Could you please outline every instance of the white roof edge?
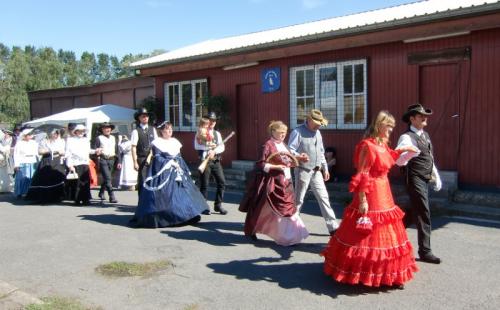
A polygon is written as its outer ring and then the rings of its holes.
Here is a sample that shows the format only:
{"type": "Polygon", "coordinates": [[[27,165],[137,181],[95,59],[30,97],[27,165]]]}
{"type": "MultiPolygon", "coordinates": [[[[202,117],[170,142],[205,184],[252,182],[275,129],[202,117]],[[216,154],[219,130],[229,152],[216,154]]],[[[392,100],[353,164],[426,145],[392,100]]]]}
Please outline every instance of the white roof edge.
{"type": "Polygon", "coordinates": [[[277,46],[315,39],[365,31],[374,30],[399,23],[411,22],[421,22],[425,20],[430,20],[434,17],[445,18],[451,16],[454,11],[458,15],[465,13],[471,14],[478,13],[471,9],[483,7],[485,11],[500,10],[500,0],[427,0],[381,9],[326,19],[247,34],[200,42],[132,63],[129,67],[136,68],[143,68],[154,67],[171,63],[177,63],[192,59],[197,59],[249,50],[253,50],[271,46],[277,46]],[[441,13],[445,15],[440,17],[441,13]]]}

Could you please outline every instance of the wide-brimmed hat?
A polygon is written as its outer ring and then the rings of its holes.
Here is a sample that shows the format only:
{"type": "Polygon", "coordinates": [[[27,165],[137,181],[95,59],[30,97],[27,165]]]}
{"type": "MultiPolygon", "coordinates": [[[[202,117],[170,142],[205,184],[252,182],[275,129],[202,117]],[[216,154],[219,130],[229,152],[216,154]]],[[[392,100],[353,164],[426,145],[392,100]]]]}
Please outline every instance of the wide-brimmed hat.
{"type": "Polygon", "coordinates": [[[156,128],[161,130],[162,129],[166,126],[168,125],[170,126],[173,124],[169,121],[165,121],[160,124],[156,126],[156,128]]]}
{"type": "Polygon", "coordinates": [[[78,130],[82,131],[86,131],[86,129],[85,125],[81,124],[78,124],[73,128],[72,133],[73,133],[78,130]]]}
{"type": "Polygon", "coordinates": [[[218,120],[218,117],[216,113],[212,111],[213,112],[209,112],[208,115],[207,115],[204,117],[210,120],[218,120]]]}
{"type": "Polygon", "coordinates": [[[103,122],[105,123],[100,124],[98,128],[98,131],[102,132],[102,129],[107,128],[111,128],[111,130],[114,130],[115,129],[115,125],[108,122],[103,122]]]}
{"type": "Polygon", "coordinates": [[[417,114],[428,115],[432,115],[433,113],[432,109],[426,108],[425,108],[420,104],[417,104],[419,103],[408,106],[407,111],[403,114],[402,119],[405,123],[410,123],[410,117],[415,115],[417,114]]]}
{"type": "Polygon", "coordinates": [[[1,129],[2,132],[6,134],[11,135],[11,136],[15,134],[10,130],[6,129],[1,129]]]}
{"type": "Polygon", "coordinates": [[[143,107],[141,108],[139,108],[134,114],[134,118],[137,122],[140,115],[144,115],[151,116],[147,109],[143,107]]]}
{"type": "Polygon", "coordinates": [[[323,117],[323,115],[321,111],[316,109],[312,109],[309,114],[308,117],[308,119],[321,126],[325,126],[328,125],[328,121],[327,119],[323,117]]]}
{"type": "Polygon", "coordinates": [[[30,127],[26,127],[22,129],[20,133],[20,136],[23,137],[27,135],[32,135],[34,134],[33,131],[34,128],[30,127]]]}

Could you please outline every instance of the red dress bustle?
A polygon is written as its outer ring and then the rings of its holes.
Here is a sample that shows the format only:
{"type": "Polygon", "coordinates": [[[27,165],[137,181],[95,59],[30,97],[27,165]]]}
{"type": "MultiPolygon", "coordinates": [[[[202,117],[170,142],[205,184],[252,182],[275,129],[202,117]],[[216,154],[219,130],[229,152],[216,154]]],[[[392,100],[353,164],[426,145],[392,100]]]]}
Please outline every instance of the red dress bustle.
{"type": "Polygon", "coordinates": [[[369,138],[361,141],[356,147],[354,157],[355,164],[358,168],[358,173],[353,176],[349,185],[349,189],[353,194],[353,201],[345,210],[340,227],[331,238],[326,248],[320,254],[325,257],[324,272],[338,282],[353,284],[361,284],[377,287],[381,285],[401,285],[413,278],[413,273],[418,271],[413,253],[413,248],[407,236],[402,220],[404,212],[394,203],[387,174],[394,164],[400,153],[391,149],[385,144],[379,145],[375,139],[369,138]],[[356,228],[358,219],[363,215],[359,213],[359,192],[365,192],[369,208],[366,216],[371,220],[372,226],[371,232],[362,231],[356,228]]]}

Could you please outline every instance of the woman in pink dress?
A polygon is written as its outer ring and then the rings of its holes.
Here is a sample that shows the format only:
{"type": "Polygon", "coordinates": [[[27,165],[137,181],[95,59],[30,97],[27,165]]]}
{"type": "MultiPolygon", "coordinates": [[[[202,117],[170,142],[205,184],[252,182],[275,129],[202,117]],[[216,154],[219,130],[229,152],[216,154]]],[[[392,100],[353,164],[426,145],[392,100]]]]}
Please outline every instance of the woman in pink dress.
{"type": "Polygon", "coordinates": [[[395,125],[394,117],[388,111],[380,111],[371,125],[365,138],[355,147],[354,162],[358,172],[353,176],[349,185],[349,191],[353,193],[353,201],[346,209],[340,226],[321,254],[325,257],[324,272],[338,282],[350,284],[362,284],[368,286],[378,287],[382,285],[391,286],[402,289],[405,283],[413,278],[413,273],[417,271],[412,245],[408,239],[402,220],[404,213],[394,202],[388,178],[389,170],[400,156],[413,156],[418,151],[413,147],[408,147],[395,151],[388,146],[388,139],[395,125]]]}
{"type": "Polygon", "coordinates": [[[284,141],[287,131],[287,127],[282,121],[272,121],[268,127],[271,137],[263,146],[262,155],[256,163],[254,178],[250,181],[245,196],[240,204],[239,210],[247,213],[244,230],[246,235],[257,241],[257,233],[265,234],[270,237],[279,245],[287,246],[299,243],[308,236],[308,232],[295,207],[293,184],[290,169],[296,162],[295,158],[290,153],[284,141]]]}

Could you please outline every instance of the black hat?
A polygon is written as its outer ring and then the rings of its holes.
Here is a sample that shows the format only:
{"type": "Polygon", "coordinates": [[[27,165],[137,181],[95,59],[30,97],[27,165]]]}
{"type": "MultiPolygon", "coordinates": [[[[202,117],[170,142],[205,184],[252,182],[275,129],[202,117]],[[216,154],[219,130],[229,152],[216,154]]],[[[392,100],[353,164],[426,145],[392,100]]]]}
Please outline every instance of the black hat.
{"type": "Polygon", "coordinates": [[[115,125],[108,122],[105,122],[101,124],[100,125],[98,128],[99,131],[102,132],[102,129],[105,128],[111,128],[111,130],[114,130],[115,129],[115,125]]]}
{"type": "Polygon", "coordinates": [[[150,114],[146,108],[142,107],[143,108],[139,108],[136,112],[135,111],[134,118],[137,122],[139,117],[141,115],[146,115],[150,116],[150,114]]]}
{"type": "Polygon", "coordinates": [[[218,117],[216,113],[212,111],[213,112],[209,112],[209,114],[205,116],[207,118],[211,120],[218,120],[218,117]]]}
{"type": "Polygon", "coordinates": [[[75,127],[76,127],[77,123],[71,122],[70,121],[67,125],[67,127],[68,131],[72,132],[75,127]]]}
{"type": "Polygon", "coordinates": [[[17,131],[21,131],[23,128],[21,124],[15,124],[15,125],[12,131],[14,132],[17,131]]]}
{"type": "Polygon", "coordinates": [[[408,106],[407,111],[403,114],[402,119],[404,122],[409,123],[410,123],[410,117],[415,115],[417,114],[428,115],[432,115],[433,111],[431,109],[427,109],[425,108],[420,104],[415,104],[408,106]]]}

